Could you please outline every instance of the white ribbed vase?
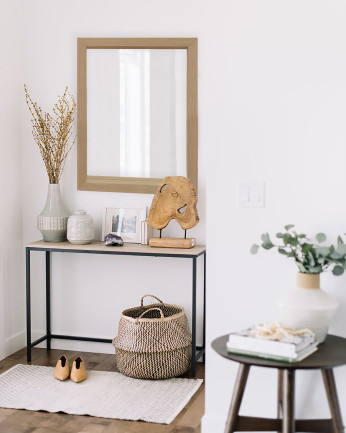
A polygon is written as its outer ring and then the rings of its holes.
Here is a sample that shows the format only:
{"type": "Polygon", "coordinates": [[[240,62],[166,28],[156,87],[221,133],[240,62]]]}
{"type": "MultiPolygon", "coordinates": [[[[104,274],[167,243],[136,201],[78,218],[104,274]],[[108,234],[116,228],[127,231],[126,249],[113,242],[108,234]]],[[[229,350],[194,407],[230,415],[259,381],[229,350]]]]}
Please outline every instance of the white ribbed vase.
{"type": "Polygon", "coordinates": [[[37,228],[41,231],[44,241],[49,242],[61,242],[66,240],[68,212],[65,208],[61,198],[60,188],[60,184],[48,184],[48,191],[46,203],[44,208],[37,218],[37,228]]]}
{"type": "Polygon", "coordinates": [[[320,274],[310,274],[298,273],[297,280],[297,284],[295,288],[287,290],[279,303],[281,322],[284,326],[288,326],[297,329],[308,328],[315,333],[316,338],[320,343],[324,341],[328,332],[329,326],[338,307],[339,303],[320,288],[320,274]]]}
{"type": "Polygon", "coordinates": [[[95,232],[93,218],[89,215],[83,210],[76,210],[74,215],[72,215],[68,218],[67,229],[67,238],[69,242],[73,244],[77,244],[81,245],[90,243],[95,237],[95,232]]]}

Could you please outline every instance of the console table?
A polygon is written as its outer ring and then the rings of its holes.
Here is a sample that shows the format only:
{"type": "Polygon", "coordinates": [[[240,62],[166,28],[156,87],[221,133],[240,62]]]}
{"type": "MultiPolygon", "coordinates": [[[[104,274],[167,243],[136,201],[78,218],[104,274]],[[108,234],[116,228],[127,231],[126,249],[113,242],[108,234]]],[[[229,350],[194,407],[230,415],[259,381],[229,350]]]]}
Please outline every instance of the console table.
{"type": "Polygon", "coordinates": [[[26,311],[27,333],[27,362],[31,362],[31,348],[46,340],[48,351],[51,347],[51,339],[63,339],[107,343],[111,343],[112,339],[93,338],[78,336],[64,335],[54,334],[51,329],[51,253],[59,253],[98,254],[136,256],[165,257],[175,259],[190,259],[192,263],[192,352],[191,375],[195,377],[196,365],[197,360],[205,354],[205,306],[206,284],[206,247],[198,245],[193,248],[189,249],[155,248],[139,244],[134,244],[126,243],[121,247],[105,246],[103,242],[93,242],[87,245],[74,245],[68,242],[50,243],[52,242],[37,241],[26,245],[26,311]],[[38,251],[45,252],[46,284],[46,334],[32,343],[31,339],[31,297],[30,268],[30,256],[32,251],[38,251]],[[196,314],[197,292],[197,258],[203,256],[204,268],[203,295],[203,342],[201,347],[196,345],[196,314]]]}
{"type": "Polygon", "coordinates": [[[238,373],[224,433],[232,433],[236,431],[273,431],[285,433],[303,432],[326,433],[343,433],[344,429],[334,377],[333,368],[346,364],[346,339],[338,336],[328,335],[324,343],[320,344],[317,351],[300,362],[295,363],[281,362],[262,358],[231,353],[227,352],[226,345],[229,335],[225,335],[214,340],[211,345],[215,351],[225,358],[239,363],[238,373]],[[278,369],[278,394],[277,419],[240,416],[239,412],[249,372],[252,366],[278,369]],[[308,419],[296,420],[294,413],[295,391],[295,370],[316,369],[321,370],[331,414],[331,419],[308,419]]]}

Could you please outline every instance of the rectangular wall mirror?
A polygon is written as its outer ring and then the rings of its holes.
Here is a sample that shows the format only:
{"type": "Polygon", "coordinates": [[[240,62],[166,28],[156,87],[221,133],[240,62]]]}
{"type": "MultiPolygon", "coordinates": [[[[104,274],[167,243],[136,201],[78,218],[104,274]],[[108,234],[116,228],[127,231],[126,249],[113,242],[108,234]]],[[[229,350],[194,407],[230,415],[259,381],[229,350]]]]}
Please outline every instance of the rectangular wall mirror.
{"type": "Polygon", "coordinates": [[[197,39],[173,38],[168,39],[146,38],[137,39],[101,38],[78,38],[78,117],[78,190],[144,193],[155,193],[162,179],[167,176],[184,176],[189,178],[197,189],[198,185],[197,166],[198,131],[197,98],[198,89],[197,66],[197,39]]]}

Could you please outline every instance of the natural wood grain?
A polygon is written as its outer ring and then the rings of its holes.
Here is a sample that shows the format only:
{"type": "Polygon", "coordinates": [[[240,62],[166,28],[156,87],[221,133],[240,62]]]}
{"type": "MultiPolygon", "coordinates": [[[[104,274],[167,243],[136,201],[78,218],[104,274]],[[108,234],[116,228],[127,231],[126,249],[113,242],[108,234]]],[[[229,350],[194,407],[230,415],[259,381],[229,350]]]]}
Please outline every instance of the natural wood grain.
{"type": "Polygon", "coordinates": [[[234,386],[233,394],[228,415],[225,428],[225,433],[232,433],[237,431],[238,416],[246,385],[250,369],[250,367],[244,364],[239,364],[238,372],[235,385],[234,386]]]}
{"type": "Polygon", "coordinates": [[[178,248],[189,249],[194,247],[195,239],[193,238],[150,238],[149,242],[149,246],[159,248],[157,247],[166,248],[178,248]]]}
{"type": "Polygon", "coordinates": [[[197,38],[77,38],[77,98],[78,102],[77,119],[77,130],[78,142],[77,151],[78,155],[77,170],[77,190],[154,194],[162,179],[148,178],[134,178],[103,176],[87,176],[87,61],[87,49],[148,49],[187,49],[187,67],[186,124],[186,161],[187,176],[198,190],[198,42],[197,38]]]}
{"type": "Polygon", "coordinates": [[[291,370],[285,369],[283,371],[283,388],[284,390],[282,398],[283,398],[283,405],[282,428],[282,433],[295,433],[295,370],[289,369],[291,370]]]}
{"type": "MultiPolygon", "coordinates": [[[[173,421],[170,425],[164,425],[151,423],[109,419],[86,416],[78,416],[61,413],[36,412],[32,411],[7,409],[0,409],[0,433],[69,433],[73,432],[84,433],[200,433],[200,421],[204,412],[204,383],[183,410],[173,421]]],[[[53,350],[34,348],[32,352],[32,364],[38,365],[55,366],[57,359],[64,353],[70,360],[82,355],[89,370],[116,371],[115,356],[113,355],[84,352],[53,350]]],[[[0,362],[0,373],[19,363],[26,364],[26,349],[23,349],[0,362]]],[[[204,379],[204,365],[198,364],[196,377],[204,379]]]]}
{"type": "Polygon", "coordinates": [[[197,205],[198,198],[193,185],[190,180],[182,176],[168,176],[163,179],[152,201],[147,220],[148,225],[158,230],[165,228],[172,219],[176,220],[185,231],[192,228],[199,222],[199,218],[196,205],[197,205]]]}
{"type": "MultiPolygon", "coordinates": [[[[277,393],[277,418],[280,419],[281,419],[282,415],[283,403],[283,371],[282,369],[278,369],[278,374],[277,393]]],[[[280,427],[280,430],[278,430],[278,433],[282,433],[280,427]]],[[[280,426],[281,428],[281,423],[280,426]]]]}
{"type": "Polygon", "coordinates": [[[279,431],[281,428],[281,420],[268,418],[262,418],[246,416],[238,416],[236,431],[279,431]]]}
{"type": "Polygon", "coordinates": [[[185,250],[187,249],[175,248],[170,249],[164,248],[156,248],[154,249],[148,246],[137,244],[126,243],[120,247],[105,246],[103,242],[94,241],[90,244],[86,245],[75,245],[68,242],[67,241],[54,243],[41,240],[25,245],[32,249],[37,249],[66,251],[67,252],[72,250],[76,251],[93,252],[104,252],[121,255],[132,254],[144,254],[154,256],[171,254],[174,255],[180,255],[197,256],[203,253],[207,248],[203,245],[196,245],[193,249],[185,250]]]}
{"type": "Polygon", "coordinates": [[[340,408],[338,398],[337,392],[333,370],[331,369],[322,370],[322,374],[326,391],[329,406],[332,417],[333,431],[335,433],[342,433],[344,430],[343,422],[340,408]]]}

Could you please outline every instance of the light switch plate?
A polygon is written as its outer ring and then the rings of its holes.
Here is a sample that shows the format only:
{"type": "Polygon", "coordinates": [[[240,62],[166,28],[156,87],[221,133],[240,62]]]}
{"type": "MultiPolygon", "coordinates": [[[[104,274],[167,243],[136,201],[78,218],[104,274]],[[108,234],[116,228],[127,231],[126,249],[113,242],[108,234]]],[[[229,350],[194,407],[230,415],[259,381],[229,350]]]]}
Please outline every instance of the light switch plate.
{"type": "Polygon", "coordinates": [[[237,181],[237,206],[240,208],[261,208],[265,207],[265,182],[259,181],[237,181]]]}

